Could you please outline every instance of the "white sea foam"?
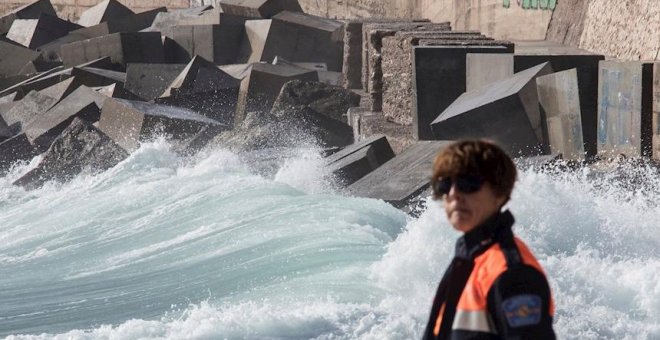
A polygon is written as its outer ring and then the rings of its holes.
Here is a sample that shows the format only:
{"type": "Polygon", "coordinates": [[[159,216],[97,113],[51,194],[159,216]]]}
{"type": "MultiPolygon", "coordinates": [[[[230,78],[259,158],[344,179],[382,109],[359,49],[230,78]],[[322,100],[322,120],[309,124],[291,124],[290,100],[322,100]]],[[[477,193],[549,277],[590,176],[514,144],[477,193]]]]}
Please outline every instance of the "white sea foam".
{"type": "MultiPolygon", "coordinates": [[[[50,183],[38,190],[27,192],[9,184],[36,165],[35,161],[15,168],[0,181],[0,335],[12,339],[210,339],[225,338],[400,339],[419,338],[425,324],[434,290],[452,255],[457,233],[447,224],[440,202],[428,201],[428,209],[415,220],[381,201],[337,195],[323,167],[323,160],[313,148],[237,155],[225,150],[207,150],[194,157],[179,157],[163,139],[144,144],[129,158],[102,174],[80,176],[68,184],[50,183]]],[[[517,218],[515,232],[531,247],[547,271],[557,306],[555,328],[561,339],[660,339],[660,282],[660,235],[657,224],[660,181],[649,169],[642,169],[643,189],[616,182],[616,176],[593,178],[588,170],[558,176],[534,171],[522,172],[509,207],[517,218]]]]}

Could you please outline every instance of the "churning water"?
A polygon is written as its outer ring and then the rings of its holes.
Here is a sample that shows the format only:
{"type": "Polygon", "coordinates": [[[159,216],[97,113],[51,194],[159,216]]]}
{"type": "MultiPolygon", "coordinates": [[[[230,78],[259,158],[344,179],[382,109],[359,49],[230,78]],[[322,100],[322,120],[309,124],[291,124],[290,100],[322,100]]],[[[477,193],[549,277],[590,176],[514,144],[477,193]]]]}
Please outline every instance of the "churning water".
{"type": "MultiPolygon", "coordinates": [[[[414,219],[381,201],[347,196],[334,188],[332,179],[324,173],[322,159],[314,149],[274,150],[240,156],[224,150],[210,150],[188,159],[173,154],[166,142],[158,141],[144,145],[126,160],[101,175],[81,175],[66,185],[50,184],[34,192],[11,186],[11,182],[36,163],[19,166],[0,180],[0,337],[11,339],[213,339],[224,338],[351,339],[419,339],[437,283],[451,257],[456,234],[448,225],[437,202],[431,202],[419,218],[414,219]]],[[[589,177],[588,169],[558,176],[529,170],[522,172],[509,207],[517,218],[516,231],[535,252],[548,273],[557,305],[555,328],[561,339],[660,339],[660,179],[652,170],[636,169],[643,181],[632,187],[608,176],[589,177]]]]}

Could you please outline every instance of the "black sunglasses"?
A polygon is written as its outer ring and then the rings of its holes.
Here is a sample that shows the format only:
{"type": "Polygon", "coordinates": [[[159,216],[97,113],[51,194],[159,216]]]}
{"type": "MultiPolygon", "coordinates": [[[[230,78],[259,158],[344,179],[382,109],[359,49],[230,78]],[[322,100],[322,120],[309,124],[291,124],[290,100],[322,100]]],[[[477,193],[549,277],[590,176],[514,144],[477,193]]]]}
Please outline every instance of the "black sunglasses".
{"type": "Polygon", "coordinates": [[[476,176],[459,176],[455,178],[455,180],[450,177],[439,178],[432,182],[433,191],[436,196],[441,196],[445,195],[449,193],[453,184],[455,183],[458,190],[463,193],[473,193],[479,191],[485,182],[483,178],[476,176]]]}

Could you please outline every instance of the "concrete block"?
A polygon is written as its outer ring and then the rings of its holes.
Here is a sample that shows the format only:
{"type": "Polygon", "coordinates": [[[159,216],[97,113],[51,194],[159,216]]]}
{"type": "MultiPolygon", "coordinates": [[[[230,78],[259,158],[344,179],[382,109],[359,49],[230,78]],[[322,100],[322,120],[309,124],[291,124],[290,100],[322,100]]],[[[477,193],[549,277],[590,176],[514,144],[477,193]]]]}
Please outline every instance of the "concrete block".
{"type": "Polygon", "coordinates": [[[563,71],[576,68],[578,78],[578,86],[580,90],[580,104],[584,143],[587,156],[596,156],[597,132],[597,119],[598,93],[594,85],[598,83],[598,62],[604,60],[604,56],[585,50],[548,41],[515,41],[514,71],[517,72],[547,61],[555,72],[563,71]]]}
{"type": "MultiPolygon", "coordinates": [[[[202,6],[170,10],[166,12],[158,13],[150,27],[145,29],[145,31],[159,31],[165,36],[171,37],[168,30],[178,25],[186,25],[199,24],[200,19],[204,18],[206,13],[213,11],[213,6],[208,5],[202,6]]],[[[202,22],[202,24],[219,24],[219,12],[216,21],[217,22],[202,22]]]]}
{"type": "Polygon", "coordinates": [[[96,5],[82,12],[78,21],[79,25],[86,27],[97,25],[103,22],[111,21],[135,14],[132,10],[115,0],[105,0],[100,2],[96,5]]]}
{"type": "Polygon", "coordinates": [[[352,184],[356,181],[374,170],[394,157],[395,155],[385,136],[379,135],[350,145],[326,158],[326,163],[329,170],[344,186],[352,184]]]}
{"type": "Polygon", "coordinates": [[[125,89],[120,83],[114,83],[106,86],[96,87],[92,87],[93,90],[106,97],[111,98],[116,98],[130,100],[143,100],[142,98],[125,89]]]}
{"type": "Polygon", "coordinates": [[[514,58],[513,54],[490,54],[468,53],[466,57],[466,91],[471,91],[494,82],[506,79],[510,77],[514,74],[514,58]]]}
{"type": "Polygon", "coordinates": [[[15,84],[1,91],[0,92],[0,96],[4,96],[13,93],[16,95],[15,100],[20,100],[31,91],[39,91],[51,86],[71,77],[70,72],[62,68],[56,68],[33,76],[25,80],[15,84]]]}
{"type": "Polygon", "coordinates": [[[256,63],[252,65],[249,75],[244,78],[241,82],[235,119],[235,122],[239,123],[243,121],[246,113],[252,111],[259,111],[266,112],[270,111],[275,100],[284,84],[291,80],[318,81],[318,77],[316,72],[301,68],[283,65],[275,65],[263,63],[256,63]]]}
{"type": "Polygon", "coordinates": [[[37,19],[42,13],[57,16],[56,12],[49,0],[38,0],[15,9],[10,12],[3,15],[0,19],[0,35],[5,35],[9,30],[12,24],[15,19],[37,19]]]}
{"type": "Polygon", "coordinates": [[[555,155],[561,154],[563,159],[583,161],[585,157],[585,149],[583,140],[580,104],[580,89],[578,85],[577,69],[570,70],[554,73],[536,78],[539,101],[547,117],[547,121],[550,152],[555,155]]]}
{"type": "Polygon", "coordinates": [[[18,46],[14,44],[0,41],[0,77],[10,77],[19,74],[19,71],[28,63],[41,58],[40,53],[29,49],[22,46],[18,46]]]}
{"type": "Polygon", "coordinates": [[[223,12],[227,14],[241,17],[256,18],[261,18],[268,19],[283,11],[302,12],[300,5],[297,0],[223,0],[219,5],[223,12]]]}
{"type": "Polygon", "coordinates": [[[171,62],[176,63],[187,63],[197,55],[218,65],[230,64],[236,62],[239,48],[244,34],[244,25],[232,25],[224,23],[220,25],[188,25],[176,26],[172,28],[172,39],[178,46],[168,49],[168,57],[171,62]]]}
{"type": "Polygon", "coordinates": [[[126,74],[126,81],[124,85],[127,90],[135,94],[146,101],[150,101],[160,96],[179,75],[186,68],[186,64],[159,64],[137,63],[131,63],[127,65],[126,74]]]}
{"type": "Polygon", "coordinates": [[[23,129],[30,142],[34,145],[38,152],[43,152],[47,150],[52,143],[69,124],[70,124],[76,116],[92,124],[100,119],[100,110],[107,97],[100,94],[86,86],[81,86],[42,115],[37,117],[23,129]]]}
{"type": "Polygon", "coordinates": [[[18,19],[14,21],[7,34],[7,38],[17,42],[22,45],[31,49],[35,49],[67,34],[71,31],[81,28],[81,26],[59,18],[58,17],[42,13],[37,19],[18,19]]]}
{"type": "Polygon", "coordinates": [[[200,115],[189,110],[164,105],[118,99],[107,99],[104,104],[99,123],[99,128],[127,151],[133,151],[138,147],[140,142],[152,137],[157,134],[162,134],[172,136],[176,139],[188,138],[199,132],[203,127],[211,125],[223,125],[216,121],[200,115]]]}
{"type": "Polygon", "coordinates": [[[491,38],[486,38],[475,32],[420,31],[402,31],[390,36],[382,37],[382,44],[376,58],[371,59],[371,67],[373,71],[370,75],[368,91],[371,111],[383,111],[387,120],[404,125],[412,125],[413,119],[413,100],[414,96],[412,48],[424,37],[431,37],[445,41],[447,45],[463,44],[465,42],[475,43],[475,41],[492,42],[491,38]]]}
{"type": "Polygon", "coordinates": [[[273,106],[272,110],[286,111],[298,106],[306,106],[318,113],[346,123],[347,121],[346,113],[349,108],[359,106],[360,100],[360,96],[346,89],[336,86],[332,86],[316,81],[306,81],[294,80],[284,84],[273,106]]]}
{"type": "Polygon", "coordinates": [[[2,115],[2,117],[11,130],[13,134],[19,134],[23,129],[23,127],[28,125],[36,118],[42,115],[54,105],[57,103],[57,99],[42,94],[36,91],[32,91],[27,95],[10,110],[2,115]]]}
{"type": "Polygon", "coordinates": [[[653,109],[654,63],[648,62],[635,62],[601,61],[599,65],[598,98],[598,154],[607,157],[614,157],[620,155],[631,157],[645,156],[649,158],[660,151],[653,150],[653,134],[658,130],[653,125],[653,109]]]}
{"type": "Polygon", "coordinates": [[[0,174],[4,175],[11,167],[15,163],[19,161],[27,161],[37,155],[37,154],[24,133],[22,133],[0,142],[0,174]]]}
{"type": "Polygon", "coordinates": [[[214,64],[200,56],[195,56],[186,66],[183,70],[162,93],[161,97],[165,97],[173,95],[198,93],[229,89],[237,89],[240,85],[240,81],[221,70],[214,64]]]}
{"type": "Polygon", "coordinates": [[[449,31],[451,26],[447,23],[436,24],[427,22],[397,22],[393,23],[368,23],[363,26],[363,38],[362,59],[363,68],[362,72],[363,88],[370,93],[372,88],[371,79],[374,78],[379,79],[382,75],[382,70],[380,65],[381,59],[381,55],[382,41],[384,37],[395,35],[397,32],[410,31],[449,31]]]}
{"type": "Polygon", "coordinates": [[[547,62],[537,66],[518,73],[512,77],[463,94],[432,122],[431,127],[436,138],[442,140],[450,140],[477,138],[486,138],[494,140],[513,156],[529,156],[547,153],[547,132],[544,112],[539,105],[535,78],[541,75],[549,74],[551,70],[547,62]]]}
{"type": "Polygon", "coordinates": [[[53,143],[53,144],[44,155],[38,166],[17,180],[13,184],[25,187],[27,189],[36,189],[48,181],[65,181],[70,179],[84,171],[91,173],[101,172],[112,167],[127,157],[128,153],[98,129],[84,120],[76,118],[71,123],[53,143]]]}
{"type": "Polygon", "coordinates": [[[399,208],[404,207],[409,201],[429,187],[429,182],[432,171],[432,164],[435,156],[440,150],[452,142],[446,141],[421,141],[414,144],[403,152],[360,179],[348,187],[349,192],[356,196],[381,199],[399,208]]]}
{"type": "Polygon", "coordinates": [[[65,65],[73,66],[94,60],[102,57],[109,56],[113,64],[121,70],[125,70],[126,63],[162,63],[164,60],[162,44],[160,34],[155,32],[134,32],[132,33],[117,33],[63,45],[61,51],[61,57],[65,65]]]}
{"type": "Polygon", "coordinates": [[[12,102],[8,103],[0,103],[0,142],[1,142],[13,136],[14,135],[9,127],[1,116],[2,113],[11,109],[15,104],[12,102]]]}
{"type": "Polygon", "coordinates": [[[38,73],[48,71],[58,67],[62,66],[62,63],[58,61],[46,61],[41,58],[39,58],[24,65],[21,69],[18,74],[20,75],[31,76],[38,73]]]}
{"type": "Polygon", "coordinates": [[[462,94],[466,91],[466,57],[468,53],[509,53],[513,52],[513,46],[505,42],[494,41],[487,44],[486,42],[467,43],[451,46],[447,41],[445,46],[413,46],[413,67],[414,71],[413,80],[413,137],[419,140],[435,139],[430,128],[430,123],[462,94]]]}
{"type": "Polygon", "coordinates": [[[294,66],[316,71],[320,82],[328,85],[335,86],[343,86],[343,74],[339,72],[328,71],[326,63],[302,62],[291,62],[283,58],[277,57],[273,61],[273,65],[287,65],[294,66]]]}
{"type": "Polygon", "coordinates": [[[161,7],[155,9],[135,14],[125,16],[108,22],[104,22],[93,26],[83,28],[69,32],[69,34],[42,46],[39,49],[46,60],[53,61],[62,61],[61,52],[62,46],[76,42],[104,36],[115,33],[122,33],[137,32],[149,27],[158,14],[166,11],[166,7],[161,7]]]}
{"type": "Polygon", "coordinates": [[[17,76],[12,76],[4,78],[0,78],[0,91],[2,91],[6,89],[24,81],[30,78],[30,76],[28,75],[15,75],[17,76]]]}
{"type": "Polygon", "coordinates": [[[318,62],[326,64],[329,71],[340,72],[342,66],[343,44],[341,40],[343,36],[343,26],[341,22],[309,15],[287,11],[278,14],[270,20],[248,20],[245,24],[245,34],[238,57],[239,62],[246,62],[250,63],[259,61],[272,62],[275,57],[281,57],[292,62],[318,62]]]}
{"type": "Polygon", "coordinates": [[[660,160],[660,140],[660,66],[657,62],[654,66],[653,85],[653,95],[654,99],[653,110],[653,121],[652,123],[654,128],[653,131],[653,153],[652,158],[655,160],[660,160]]]}
{"type": "Polygon", "coordinates": [[[391,23],[401,21],[404,19],[384,18],[362,18],[358,19],[345,20],[344,39],[344,50],[343,63],[344,87],[351,89],[362,89],[362,68],[363,30],[364,23],[391,23]]]}

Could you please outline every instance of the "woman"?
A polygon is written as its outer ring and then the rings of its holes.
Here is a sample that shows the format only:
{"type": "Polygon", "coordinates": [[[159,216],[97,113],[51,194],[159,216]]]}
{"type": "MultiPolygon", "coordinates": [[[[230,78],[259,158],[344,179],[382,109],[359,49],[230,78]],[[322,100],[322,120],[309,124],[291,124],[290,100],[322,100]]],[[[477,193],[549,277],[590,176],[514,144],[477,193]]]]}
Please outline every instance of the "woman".
{"type": "Polygon", "coordinates": [[[543,269],[525,244],[512,233],[513,217],[510,211],[500,211],[510,197],[516,178],[516,169],[510,157],[498,146],[488,141],[478,140],[453,143],[439,153],[434,161],[432,183],[434,199],[442,200],[447,217],[452,226],[463,233],[456,243],[455,255],[439,285],[424,336],[427,339],[555,339],[552,323],[554,304],[543,269]]]}

